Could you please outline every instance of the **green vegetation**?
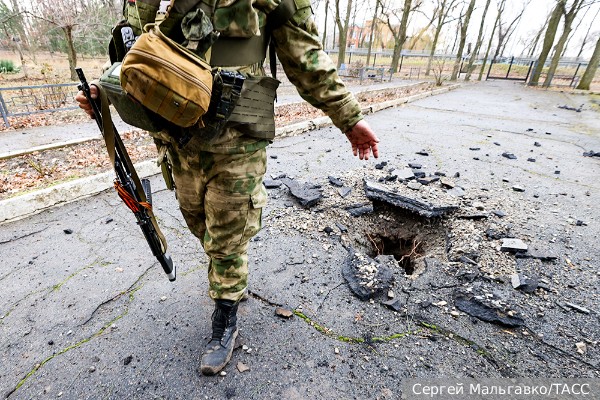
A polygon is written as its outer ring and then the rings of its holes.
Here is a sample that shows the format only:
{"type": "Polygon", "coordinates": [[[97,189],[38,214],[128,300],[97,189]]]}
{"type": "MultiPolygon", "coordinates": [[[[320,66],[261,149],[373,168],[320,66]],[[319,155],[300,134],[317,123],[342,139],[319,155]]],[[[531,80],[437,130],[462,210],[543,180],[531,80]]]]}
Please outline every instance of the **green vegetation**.
{"type": "Polygon", "coordinates": [[[16,72],[16,69],[13,62],[9,60],[0,60],[0,73],[11,73],[16,72]]]}

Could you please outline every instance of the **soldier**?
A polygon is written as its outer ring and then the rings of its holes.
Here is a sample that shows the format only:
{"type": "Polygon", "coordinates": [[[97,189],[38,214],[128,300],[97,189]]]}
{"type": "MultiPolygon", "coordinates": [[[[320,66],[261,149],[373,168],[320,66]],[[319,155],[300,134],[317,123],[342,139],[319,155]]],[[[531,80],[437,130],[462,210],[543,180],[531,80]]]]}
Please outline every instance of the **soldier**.
{"type": "MultiPolygon", "coordinates": [[[[210,260],[208,269],[209,295],[214,301],[215,307],[212,317],[212,335],[201,357],[200,372],[206,375],[214,375],[223,369],[230,360],[238,332],[236,315],[238,304],[247,289],[248,267],[247,251],[250,239],[260,231],[262,209],[266,203],[266,191],[262,183],[266,168],[266,148],[273,138],[273,132],[266,134],[234,126],[226,126],[215,139],[203,140],[202,135],[196,135],[184,146],[178,146],[168,131],[151,133],[157,140],[160,149],[167,152],[172,171],[181,212],[191,232],[199,238],[210,260]]],[[[309,0],[268,0],[261,2],[238,0],[232,2],[220,2],[213,11],[213,26],[221,34],[212,50],[211,65],[250,76],[266,76],[263,66],[265,52],[246,57],[231,53],[227,38],[247,38],[251,40],[262,37],[263,44],[268,35],[287,76],[304,99],[327,114],[350,142],[353,155],[367,161],[371,155],[378,157],[378,138],[363,118],[358,102],[342,83],[332,62],[323,50],[313,18],[309,0]],[[292,16],[280,21],[266,33],[262,26],[272,12],[285,1],[292,10],[292,16]]],[[[79,93],[76,98],[82,108],[93,118],[93,112],[83,94],[79,93]]],[[[97,94],[96,88],[92,86],[92,98],[97,94]]]]}

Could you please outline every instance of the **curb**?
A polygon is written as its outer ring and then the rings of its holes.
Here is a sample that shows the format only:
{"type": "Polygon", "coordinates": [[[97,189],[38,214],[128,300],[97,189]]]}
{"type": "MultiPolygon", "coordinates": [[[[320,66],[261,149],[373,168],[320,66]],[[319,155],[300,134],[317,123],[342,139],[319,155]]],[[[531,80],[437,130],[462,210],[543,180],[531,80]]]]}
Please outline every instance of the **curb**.
{"type": "MultiPolygon", "coordinates": [[[[53,207],[59,206],[94,195],[110,188],[114,179],[114,171],[109,171],[99,174],[63,183],[47,188],[28,193],[0,201],[0,224],[11,222],[31,216],[53,207]]],[[[362,108],[362,112],[366,115],[435,95],[446,93],[459,87],[459,83],[450,86],[406,97],[370,105],[362,108]]],[[[276,129],[276,137],[281,138],[293,136],[332,125],[330,118],[325,116],[306,121],[281,127],[276,129]]],[[[161,169],[153,159],[135,164],[135,168],[140,178],[144,178],[161,173],[161,169]]],[[[69,144],[76,144],[90,139],[79,139],[69,142],[69,144]]],[[[60,146],[55,144],[50,147],[40,145],[39,149],[43,150],[60,146]]]]}
{"type": "MultiPolygon", "coordinates": [[[[112,183],[115,178],[114,171],[109,171],[99,174],[59,184],[53,186],[0,201],[0,224],[13,221],[34,215],[47,209],[65,204],[97,194],[112,187],[112,183]]],[[[156,161],[145,161],[135,164],[135,168],[140,178],[155,175],[161,172],[160,167],[156,166],[156,161]]]]}
{"type": "Polygon", "coordinates": [[[0,154],[0,160],[2,160],[33,153],[37,151],[42,151],[75,145],[88,142],[94,140],[101,140],[102,137],[99,132],[98,136],[81,138],[50,144],[33,147],[27,150],[11,151],[4,153],[0,154]]]}

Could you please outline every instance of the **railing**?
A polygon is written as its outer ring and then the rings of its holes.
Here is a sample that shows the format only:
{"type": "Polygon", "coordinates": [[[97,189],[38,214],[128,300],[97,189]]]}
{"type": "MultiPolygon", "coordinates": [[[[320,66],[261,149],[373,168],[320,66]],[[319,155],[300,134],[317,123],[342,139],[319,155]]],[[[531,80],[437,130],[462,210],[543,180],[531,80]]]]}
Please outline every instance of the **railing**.
{"type": "Polygon", "coordinates": [[[74,99],[77,89],[76,83],[66,83],[62,84],[54,84],[30,86],[6,87],[0,88],[0,110],[4,123],[5,127],[10,127],[9,117],[13,117],[44,113],[77,109],[74,99]]]}

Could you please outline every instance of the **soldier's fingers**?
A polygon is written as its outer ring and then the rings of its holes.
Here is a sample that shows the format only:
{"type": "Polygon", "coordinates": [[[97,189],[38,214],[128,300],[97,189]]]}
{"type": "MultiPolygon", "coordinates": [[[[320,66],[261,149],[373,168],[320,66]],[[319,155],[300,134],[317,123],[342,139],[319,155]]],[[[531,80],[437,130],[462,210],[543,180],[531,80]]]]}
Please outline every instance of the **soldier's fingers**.
{"type": "Polygon", "coordinates": [[[91,97],[95,99],[96,98],[98,97],[98,90],[97,86],[93,85],[90,85],[90,91],[91,97]]]}
{"type": "Polygon", "coordinates": [[[377,142],[376,142],[372,144],[371,147],[373,154],[374,157],[377,158],[379,157],[379,154],[377,142]]]}
{"type": "Polygon", "coordinates": [[[367,146],[364,150],[364,159],[367,160],[369,159],[370,153],[370,148],[367,144],[367,146]]]}

